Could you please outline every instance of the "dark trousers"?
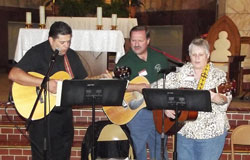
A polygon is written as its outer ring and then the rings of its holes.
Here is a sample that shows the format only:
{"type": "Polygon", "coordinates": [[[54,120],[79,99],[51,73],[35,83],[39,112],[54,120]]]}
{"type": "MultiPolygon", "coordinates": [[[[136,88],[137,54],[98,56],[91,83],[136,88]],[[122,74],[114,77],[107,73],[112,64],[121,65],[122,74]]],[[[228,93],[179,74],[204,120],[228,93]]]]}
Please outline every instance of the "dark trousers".
{"type": "Polygon", "coordinates": [[[32,160],[44,160],[45,155],[47,155],[45,160],[69,160],[70,158],[71,150],[73,139],[74,133],[72,115],[72,110],[71,108],[63,109],[59,109],[55,108],[57,109],[53,109],[51,113],[45,118],[47,118],[47,122],[48,123],[44,124],[44,119],[33,121],[32,122],[29,129],[30,139],[32,154],[32,160]],[[44,144],[44,139],[46,139],[47,146],[47,152],[44,152],[45,145],[44,144]],[[45,132],[47,129],[47,133],[45,132]]]}

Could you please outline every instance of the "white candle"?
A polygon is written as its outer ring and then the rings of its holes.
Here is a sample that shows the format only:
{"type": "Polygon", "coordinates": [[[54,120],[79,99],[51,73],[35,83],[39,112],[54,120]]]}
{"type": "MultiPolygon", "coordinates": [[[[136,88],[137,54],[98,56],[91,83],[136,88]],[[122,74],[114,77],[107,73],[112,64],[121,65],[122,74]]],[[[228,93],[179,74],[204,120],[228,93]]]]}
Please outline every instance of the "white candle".
{"type": "Polygon", "coordinates": [[[113,26],[117,26],[117,14],[112,14],[112,20],[111,25],[113,26]]]}
{"type": "Polygon", "coordinates": [[[39,9],[40,13],[39,11],[40,19],[40,24],[45,24],[45,7],[44,6],[40,6],[39,9]]]}
{"type": "Polygon", "coordinates": [[[32,24],[32,17],[31,12],[26,12],[26,24],[32,24]]]}
{"type": "Polygon", "coordinates": [[[97,7],[97,25],[102,25],[102,7],[97,7]]]}

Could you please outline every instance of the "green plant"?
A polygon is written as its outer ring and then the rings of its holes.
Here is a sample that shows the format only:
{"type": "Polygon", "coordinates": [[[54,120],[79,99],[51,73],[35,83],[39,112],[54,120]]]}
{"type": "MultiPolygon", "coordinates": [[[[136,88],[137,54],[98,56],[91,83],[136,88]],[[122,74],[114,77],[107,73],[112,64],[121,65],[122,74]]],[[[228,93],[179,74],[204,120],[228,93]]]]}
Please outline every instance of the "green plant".
{"type": "Polygon", "coordinates": [[[87,14],[86,10],[82,1],[76,0],[60,0],[60,1],[58,0],[56,5],[58,5],[59,9],[59,15],[62,16],[85,16],[87,14]]]}
{"type": "Polygon", "coordinates": [[[110,10],[108,11],[110,11],[110,15],[108,16],[111,16],[111,14],[117,14],[118,17],[128,17],[129,13],[127,8],[126,1],[122,0],[113,0],[110,6],[110,10]]]}
{"type": "Polygon", "coordinates": [[[105,0],[82,0],[84,8],[86,11],[89,17],[90,16],[95,16],[96,14],[97,7],[102,7],[103,9],[103,16],[105,16],[105,12],[104,7],[105,9],[106,5],[104,1],[105,0]]]}
{"type": "MultiPolygon", "coordinates": [[[[73,16],[77,17],[82,16],[96,16],[96,11],[97,7],[102,7],[103,9],[103,17],[111,17],[111,14],[117,14],[118,17],[128,17],[129,13],[128,8],[129,4],[129,0],[111,0],[111,4],[107,4],[102,0],[55,0],[55,5],[58,9],[58,14],[55,15],[64,16],[73,16]]],[[[131,0],[131,6],[141,7],[144,4],[139,0],[131,0]]],[[[49,1],[44,2],[47,6],[51,4],[53,0],[49,0],[49,1]]]]}

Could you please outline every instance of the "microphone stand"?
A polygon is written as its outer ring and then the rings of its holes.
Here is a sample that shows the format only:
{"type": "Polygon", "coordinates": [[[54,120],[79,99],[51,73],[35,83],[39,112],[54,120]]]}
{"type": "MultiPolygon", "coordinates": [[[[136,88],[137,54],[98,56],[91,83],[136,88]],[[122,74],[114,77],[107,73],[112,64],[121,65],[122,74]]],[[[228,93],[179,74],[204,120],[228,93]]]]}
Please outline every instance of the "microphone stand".
{"type": "MultiPolygon", "coordinates": [[[[162,160],[164,160],[165,147],[164,144],[165,139],[164,126],[164,115],[165,117],[164,113],[164,109],[162,109],[162,126],[161,141],[161,154],[162,160]]],[[[167,73],[163,72],[163,89],[165,89],[166,74],[167,73]]]]}
{"type": "MultiPolygon", "coordinates": [[[[165,115],[164,111],[166,110],[162,109],[162,126],[161,141],[161,154],[162,160],[164,160],[164,156],[165,148],[164,144],[165,140],[165,136],[164,129],[165,131],[164,126],[165,126],[164,121],[165,123],[164,119],[165,115]]],[[[176,67],[170,67],[172,68],[168,68],[162,69],[158,72],[163,74],[163,89],[165,89],[166,75],[170,73],[170,72],[174,72],[176,71],[176,67]]]]}
{"type": "Polygon", "coordinates": [[[32,118],[38,103],[38,102],[40,99],[42,92],[44,92],[44,133],[43,150],[44,160],[48,159],[47,158],[47,130],[48,132],[47,123],[47,119],[46,115],[47,111],[46,112],[47,92],[47,82],[49,81],[49,77],[50,73],[54,66],[56,59],[57,55],[59,54],[59,50],[56,49],[54,53],[52,54],[51,59],[49,66],[49,68],[43,79],[42,83],[41,84],[41,89],[40,87],[39,92],[36,99],[30,114],[28,119],[26,121],[26,131],[28,131],[31,123],[32,122],[32,118]]]}

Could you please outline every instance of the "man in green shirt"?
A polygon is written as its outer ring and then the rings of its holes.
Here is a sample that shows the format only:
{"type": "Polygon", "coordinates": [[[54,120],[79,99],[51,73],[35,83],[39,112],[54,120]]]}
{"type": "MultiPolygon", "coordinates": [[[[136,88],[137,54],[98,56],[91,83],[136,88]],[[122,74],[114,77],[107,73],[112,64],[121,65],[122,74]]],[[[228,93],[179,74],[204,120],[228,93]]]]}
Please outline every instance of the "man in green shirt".
{"type": "MultiPolygon", "coordinates": [[[[131,70],[131,74],[129,78],[131,80],[139,76],[143,76],[147,79],[149,83],[152,83],[163,77],[160,77],[159,71],[168,67],[168,62],[166,57],[162,54],[148,47],[150,40],[150,33],[146,26],[136,26],[130,30],[130,42],[131,48],[126,55],[125,55],[118,61],[117,66],[128,66],[131,70]]],[[[148,146],[150,153],[150,159],[158,160],[162,159],[161,154],[161,136],[156,130],[153,118],[153,112],[144,108],[141,109],[129,123],[127,123],[133,142],[137,160],[147,160],[146,144],[148,146]]],[[[136,92],[136,91],[141,93],[143,88],[150,88],[150,84],[145,83],[133,84],[129,83],[127,90],[129,92],[136,92]]],[[[167,159],[167,154],[165,154],[165,159],[167,159]]]]}

